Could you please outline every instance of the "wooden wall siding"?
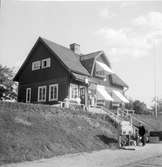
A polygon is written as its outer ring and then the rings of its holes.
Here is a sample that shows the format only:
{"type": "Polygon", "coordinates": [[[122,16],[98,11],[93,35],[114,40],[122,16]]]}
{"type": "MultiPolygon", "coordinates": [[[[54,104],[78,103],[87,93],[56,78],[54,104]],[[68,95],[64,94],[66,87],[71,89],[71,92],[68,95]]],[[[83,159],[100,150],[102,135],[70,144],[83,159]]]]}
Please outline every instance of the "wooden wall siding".
{"type": "Polygon", "coordinates": [[[67,76],[68,74],[68,73],[63,66],[58,60],[58,59],[49,52],[48,48],[41,43],[43,42],[39,42],[38,44],[31,54],[31,55],[21,74],[19,79],[20,83],[25,84],[31,83],[44,81],[46,80],[50,80],[54,78],[58,78],[67,76]],[[37,61],[43,59],[51,57],[51,67],[49,68],[41,69],[33,71],[32,70],[32,63],[33,61],[37,61]]]}
{"type": "Polygon", "coordinates": [[[84,86],[86,86],[88,85],[84,82],[86,81],[80,81],[71,76],[69,80],[70,83],[84,86]]]}
{"type": "Polygon", "coordinates": [[[31,84],[23,85],[19,85],[19,91],[18,98],[18,102],[26,102],[26,88],[31,88],[31,103],[35,103],[50,104],[55,104],[58,102],[54,101],[49,101],[49,85],[52,84],[56,84],[57,82],[58,86],[58,101],[63,101],[68,95],[68,89],[69,85],[68,81],[60,82],[46,81],[44,82],[31,84]],[[40,86],[47,86],[46,93],[46,102],[38,102],[38,87],[40,86]]]}
{"type": "MultiPolygon", "coordinates": [[[[98,78],[98,83],[102,85],[110,87],[110,86],[116,88],[120,90],[123,90],[123,87],[121,86],[112,84],[112,79],[110,74],[109,76],[108,74],[107,79],[106,81],[102,80],[99,80],[98,78]]],[[[96,60],[100,61],[101,62],[105,63],[105,59],[101,54],[96,60]]],[[[95,63],[93,74],[93,75],[96,79],[95,75],[96,69],[96,65],[95,63]]]]}
{"type": "Polygon", "coordinates": [[[115,84],[111,85],[111,87],[119,90],[123,90],[123,87],[118,85],[113,85],[115,84]]]}
{"type": "Polygon", "coordinates": [[[91,73],[92,68],[93,64],[94,58],[90,58],[92,59],[89,59],[81,61],[81,64],[86,68],[89,73],[91,73]]]}
{"type": "Polygon", "coordinates": [[[54,78],[50,80],[46,80],[38,82],[34,82],[25,84],[23,83],[19,83],[20,86],[29,86],[29,87],[34,84],[43,85],[41,84],[48,83],[52,83],[50,82],[55,83],[67,82],[68,84],[69,80],[69,76],[63,77],[60,76],[60,78],[54,78]]]}
{"type": "Polygon", "coordinates": [[[112,84],[112,79],[111,75],[109,75],[109,79],[110,85],[111,87],[116,88],[120,90],[123,90],[123,86],[118,85],[114,84],[112,84]]]}
{"type": "Polygon", "coordinates": [[[94,80],[95,82],[95,79],[97,83],[104,86],[108,86],[108,87],[112,85],[110,81],[109,75],[108,74],[105,82],[104,80],[97,77],[95,77],[96,65],[95,65],[93,73],[94,79],[91,80],[93,81],[94,80]]]}

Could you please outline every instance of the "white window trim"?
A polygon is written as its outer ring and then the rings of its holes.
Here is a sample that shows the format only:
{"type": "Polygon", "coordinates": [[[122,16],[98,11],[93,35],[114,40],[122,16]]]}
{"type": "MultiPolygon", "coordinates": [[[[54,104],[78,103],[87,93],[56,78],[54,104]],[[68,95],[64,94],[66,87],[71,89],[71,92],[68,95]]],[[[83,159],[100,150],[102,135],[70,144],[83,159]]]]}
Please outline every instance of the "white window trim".
{"type": "Polygon", "coordinates": [[[26,103],[30,103],[31,101],[31,88],[27,88],[26,91],[26,103]],[[28,92],[29,90],[29,102],[28,100],[28,96],[27,98],[28,92]]]}
{"type": "Polygon", "coordinates": [[[46,102],[46,98],[47,86],[39,86],[38,89],[38,102],[46,102]],[[40,93],[40,89],[42,89],[45,88],[45,99],[40,99],[39,95],[40,93]]]}
{"type": "Polygon", "coordinates": [[[32,71],[38,70],[41,69],[41,61],[40,60],[32,62],[32,71]],[[38,64],[36,67],[33,65],[38,64]]]}
{"type": "Polygon", "coordinates": [[[41,65],[42,69],[47,68],[49,68],[51,65],[51,59],[49,58],[45,58],[47,59],[42,59],[42,67],[41,65]],[[45,62],[47,62],[46,66],[43,66],[43,62],[47,61],[45,62]]]}
{"type": "Polygon", "coordinates": [[[49,101],[57,101],[58,99],[58,84],[53,84],[49,85],[49,101]],[[53,87],[57,87],[57,91],[56,98],[51,99],[51,88],[53,87]]]}
{"type": "Polygon", "coordinates": [[[70,99],[73,100],[79,97],[80,96],[79,93],[79,88],[77,84],[70,83],[70,99]],[[77,97],[75,98],[72,97],[72,87],[75,86],[77,87],[77,97]]]}

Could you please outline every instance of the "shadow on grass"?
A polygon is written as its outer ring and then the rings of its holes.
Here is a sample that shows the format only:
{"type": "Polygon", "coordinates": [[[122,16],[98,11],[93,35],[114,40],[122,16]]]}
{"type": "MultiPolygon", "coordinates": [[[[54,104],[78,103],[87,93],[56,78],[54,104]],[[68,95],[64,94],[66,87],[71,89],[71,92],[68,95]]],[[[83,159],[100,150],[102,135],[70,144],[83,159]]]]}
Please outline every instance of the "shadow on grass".
{"type": "Polygon", "coordinates": [[[109,145],[110,144],[114,144],[112,143],[116,144],[117,142],[117,140],[113,138],[110,138],[104,135],[97,135],[98,138],[105,144],[109,145]]]}

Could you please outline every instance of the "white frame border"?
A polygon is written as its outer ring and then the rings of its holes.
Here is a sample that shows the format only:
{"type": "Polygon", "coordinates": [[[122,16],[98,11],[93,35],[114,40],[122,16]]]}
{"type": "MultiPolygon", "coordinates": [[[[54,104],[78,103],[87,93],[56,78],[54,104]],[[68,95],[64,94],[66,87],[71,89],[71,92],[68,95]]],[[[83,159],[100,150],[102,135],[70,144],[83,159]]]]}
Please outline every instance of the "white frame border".
{"type": "Polygon", "coordinates": [[[26,103],[30,103],[31,101],[31,88],[26,88],[26,103]],[[27,101],[28,97],[27,98],[28,92],[29,91],[30,91],[29,94],[29,101],[27,101]]]}
{"type": "Polygon", "coordinates": [[[49,86],[49,101],[57,101],[58,99],[58,87],[59,89],[58,84],[52,84],[50,85],[49,86]],[[50,96],[51,94],[51,87],[57,87],[57,97],[53,99],[52,100],[50,96]]]}
{"type": "Polygon", "coordinates": [[[51,64],[51,58],[49,57],[50,58],[42,59],[41,64],[41,68],[44,69],[46,68],[50,68],[51,64]],[[44,67],[43,65],[43,61],[44,62],[47,61],[47,64],[49,60],[49,65],[44,67]]]}
{"type": "Polygon", "coordinates": [[[38,102],[46,102],[46,98],[47,86],[39,86],[38,89],[38,102]],[[41,88],[45,88],[45,99],[43,100],[41,99],[40,101],[39,97],[39,93],[41,88]]]}

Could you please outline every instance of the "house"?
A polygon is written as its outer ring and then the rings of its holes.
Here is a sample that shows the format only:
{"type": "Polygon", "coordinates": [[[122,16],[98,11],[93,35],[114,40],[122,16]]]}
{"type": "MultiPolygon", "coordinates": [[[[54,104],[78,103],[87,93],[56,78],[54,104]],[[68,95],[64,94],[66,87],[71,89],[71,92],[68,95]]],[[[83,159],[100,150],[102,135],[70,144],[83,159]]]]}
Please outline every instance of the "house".
{"type": "Polygon", "coordinates": [[[128,85],[117,75],[113,72],[111,67],[110,62],[107,57],[103,51],[99,51],[87,54],[81,54],[80,49],[80,45],[74,43],[70,45],[70,49],[43,38],[39,37],[37,41],[24,62],[15,76],[13,80],[19,82],[18,91],[18,102],[31,103],[40,103],[53,105],[65,100],[68,99],[74,102],[84,104],[85,106],[89,106],[104,105],[108,107],[114,107],[119,105],[125,103],[129,102],[124,95],[124,91],[128,89],[128,85]]]}

